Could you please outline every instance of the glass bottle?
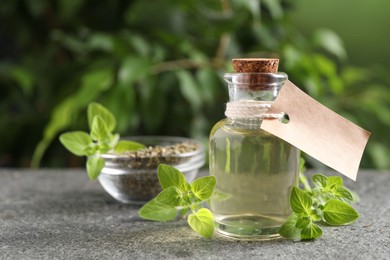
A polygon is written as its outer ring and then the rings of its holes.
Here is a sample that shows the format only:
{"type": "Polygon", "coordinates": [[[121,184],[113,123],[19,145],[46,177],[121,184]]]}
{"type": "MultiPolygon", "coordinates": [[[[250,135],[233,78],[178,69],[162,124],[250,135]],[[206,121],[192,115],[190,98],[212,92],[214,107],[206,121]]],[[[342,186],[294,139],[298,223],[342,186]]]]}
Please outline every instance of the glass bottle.
{"type": "MultiPolygon", "coordinates": [[[[299,174],[299,160],[300,152],[297,148],[277,137],[261,129],[260,126],[263,120],[272,120],[272,115],[266,114],[266,110],[253,117],[238,113],[233,118],[226,113],[228,117],[220,121],[212,128],[209,143],[210,174],[217,178],[216,192],[210,202],[210,208],[215,218],[215,229],[217,234],[229,238],[243,240],[265,240],[281,237],[278,233],[280,227],[292,212],[290,207],[289,200],[291,189],[298,184],[299,174]]],[[[275,73],[228,73],[223,76],[228,85],[230,102],[243,102],[251,107],[253,104],[272,105],[272,101],[276,98],[282,86],[287,79],[287,74],[280,72],[275,73]]]]}

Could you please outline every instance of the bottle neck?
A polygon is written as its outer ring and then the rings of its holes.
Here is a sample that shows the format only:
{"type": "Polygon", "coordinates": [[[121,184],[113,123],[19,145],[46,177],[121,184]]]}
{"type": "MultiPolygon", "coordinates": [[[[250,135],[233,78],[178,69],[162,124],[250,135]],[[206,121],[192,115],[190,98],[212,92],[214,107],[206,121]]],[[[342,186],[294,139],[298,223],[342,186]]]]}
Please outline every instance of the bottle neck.
{"type": "Polygon", "coordinates": [[[274,101],[279,93],[280,89],[279,87],[274,87],[270,89],[265,89],[260,90],[256,89],[252,90],[253,89],[243,88],[234,84],[229,84],[229,101],[238,101],[242,100],[253,101],[267,101],[271,102],[274,101]]]}
{"type": "Polygon", "coordinates": [[[230,73],[225,75],[225,79],[228,83],[229,93],[229,101],[225,113],[230,121],[238,122],[244,124],[251,124],[256,125],[260,124],[264,118],[268,118],[273,115],[266,114],[271,105],[276,98],[282,86],[287,79],[287,75],[284,73],[230,73]]]}
{"type": "Polygon", "coordinates": [[[229,100],[232,101],[248,100],[255,101],[274,101],[284,83],[287,79],[287,74],[281,72],[277,73],[229,73],[225,74],[224,79],[228,83],[229,93],[229,100]]]}

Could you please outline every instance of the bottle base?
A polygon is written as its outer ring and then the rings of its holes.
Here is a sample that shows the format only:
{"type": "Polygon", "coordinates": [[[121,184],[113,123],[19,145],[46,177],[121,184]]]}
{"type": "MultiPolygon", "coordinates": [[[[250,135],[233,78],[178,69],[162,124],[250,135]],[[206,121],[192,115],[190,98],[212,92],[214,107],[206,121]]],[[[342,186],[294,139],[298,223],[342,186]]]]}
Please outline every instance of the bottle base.
{"type": "Polygon", "coordinates": [[[231,240],[258,241],[271,240],[278,239],[282,238],[279,232],[281,222],[275,219],[261,216],[226,216],[228,217],[218,218],[217,216],[215,223],[215,234],[220,237],[231,240]]]}

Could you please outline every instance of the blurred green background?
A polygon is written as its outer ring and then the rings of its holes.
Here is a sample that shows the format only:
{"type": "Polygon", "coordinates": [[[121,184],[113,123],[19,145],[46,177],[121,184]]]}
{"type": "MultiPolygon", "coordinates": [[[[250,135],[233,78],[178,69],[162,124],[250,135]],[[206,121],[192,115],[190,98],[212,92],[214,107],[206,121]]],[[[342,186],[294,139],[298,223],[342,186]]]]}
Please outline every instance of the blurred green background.
{"type": "MultiPolygon", "coordinates": [[[[26,167],[30,166],[55,167],[82,166],[83,159],[74,157],[62,147],[57,136],[64,131],[86,130],[86,107],[90,101],[100,102],[115,114],[119,122],[118,131],[122,136],[152,134],[189,136],[206,140],[212,125],[223,117],[224,104],[227,100],[227,90],[222,78],[223,73],[231,71],[230,60],[234,57],[280,57],[281,63],[280,70],[288,73],[290,79],[317,100],[373,133],[362,160],[361,167],[382,169],[390,168],[390,139],[386,137],[390,124],[389,66],[390,54],[387,49],[390,37],[386,31],[390,24],[390,20],[386,13],[390,4],[384,0],[371,2],[347,0],[343,1],[275,0],[157,0],[151,1],[125,0],[1,0],[0,5],[0,167],[26,167]]],[[[314,160],[311,166],[318,166],[314,160]]]]}

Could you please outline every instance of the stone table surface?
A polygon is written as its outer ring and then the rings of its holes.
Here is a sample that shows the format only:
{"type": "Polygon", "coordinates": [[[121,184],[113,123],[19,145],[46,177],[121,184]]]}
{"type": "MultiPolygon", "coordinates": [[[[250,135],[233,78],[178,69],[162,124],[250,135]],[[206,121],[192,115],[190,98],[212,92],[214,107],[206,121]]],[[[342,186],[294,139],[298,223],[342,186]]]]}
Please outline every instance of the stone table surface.
{"type": "Polygon", "coordinates": [[[190,229],[185,221],[181,220],[165,223],[161,223],[141,220],[137,215],[138,206],[123,204],[117,202],[104,192],[98,182],[93,182],[89,180],[85,171],[80,169],[43,169],[39,170],[21,169],[0,169],[0,259],[244,259],[390,259],[390,202],[389,197],[390,171],[375,171],[361,170],[357,182],[346,181],[346,186],[359,194],[361,199],[355,207],[361,215],[360,219],[351,226],[335,227],[323,227],[323,237],[314,241],[296,242],[283,239],[257,242],[228,241],[217,237],[211,240],[200,237],[190,229]]]}

